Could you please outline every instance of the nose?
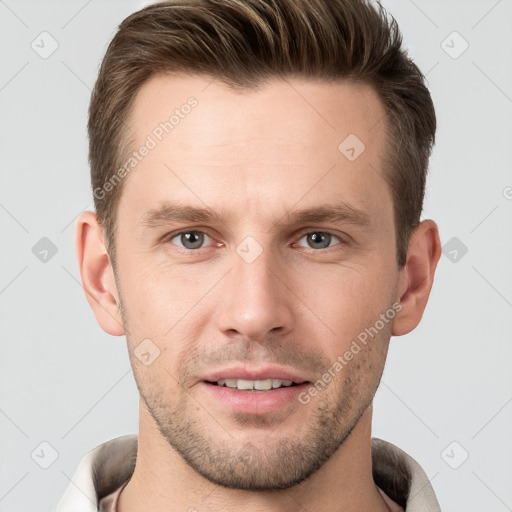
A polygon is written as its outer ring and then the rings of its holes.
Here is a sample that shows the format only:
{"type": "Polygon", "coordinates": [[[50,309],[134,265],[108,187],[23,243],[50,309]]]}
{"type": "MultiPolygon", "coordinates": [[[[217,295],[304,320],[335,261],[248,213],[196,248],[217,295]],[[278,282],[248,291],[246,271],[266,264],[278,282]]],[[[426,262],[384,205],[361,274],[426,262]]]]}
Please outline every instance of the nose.
{"type": "Polygon", "coordinates": [[[271,254],[270,249],[264,251],[255,261],[249,262],[245,260],[236,253],[233,257],[234,265],[223,284],[222,295],[224,299],[217,311],[218,325],[224,336],[230,338],[243,336],[247,341],[261,341],[270,333],[284,335],[289,333],[293,328],[295,296],[292,291],[291,283],[287,282],[286,271],[283,265],[271,254]]]}

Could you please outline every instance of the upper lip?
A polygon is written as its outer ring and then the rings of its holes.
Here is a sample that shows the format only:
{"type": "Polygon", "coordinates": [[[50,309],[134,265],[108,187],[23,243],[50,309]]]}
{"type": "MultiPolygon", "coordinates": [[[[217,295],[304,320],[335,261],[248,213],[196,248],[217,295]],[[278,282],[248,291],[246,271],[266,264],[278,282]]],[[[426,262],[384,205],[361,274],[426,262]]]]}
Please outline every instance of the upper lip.
{"type": "Polygon", "coordinates": [[[212,371],[201,378],[200,381],[216,382],[222,379],[266,380],[269,379],[289,380],[295,383],[300,384],[308,381],[308,379],[293,370],[279,366],[269,365],[258,368],[249,368],[246,366],[237,365],[212,371]]]}

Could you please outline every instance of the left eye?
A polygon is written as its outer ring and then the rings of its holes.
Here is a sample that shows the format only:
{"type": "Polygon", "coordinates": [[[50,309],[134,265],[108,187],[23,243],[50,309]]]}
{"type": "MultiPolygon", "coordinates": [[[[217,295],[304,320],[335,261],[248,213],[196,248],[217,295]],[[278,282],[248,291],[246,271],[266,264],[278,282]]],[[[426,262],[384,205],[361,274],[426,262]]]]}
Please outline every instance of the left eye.
{"type": "Polygon", "coordinates": [[[201,248],[205,242],[212,241],[211,237],[209,237],[206,233],[199,231],[188,231],[179,233],[169,240],[173,243],[181,247],[192,250],[201,248]]]}
{"type": "Polygon", "coordinates": [[[340,243],[341,239],[337,236],[327,232],[312,232],[303,236],[296,245],[307,247],[302,243],[303,239],[307,245],[311,248],[316,249],[324,249],[330,247],[332,242],[340,243]]]}

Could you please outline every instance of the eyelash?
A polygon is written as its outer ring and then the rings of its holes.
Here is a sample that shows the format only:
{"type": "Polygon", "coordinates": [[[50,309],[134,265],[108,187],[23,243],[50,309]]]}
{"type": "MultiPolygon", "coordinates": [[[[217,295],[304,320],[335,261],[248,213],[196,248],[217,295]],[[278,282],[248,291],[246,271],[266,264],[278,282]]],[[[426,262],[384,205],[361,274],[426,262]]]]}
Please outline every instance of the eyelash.
{"type": "MultiPolygon", "coordinates": [[[[302,232],[296,242],[294,242],[293,246],[297,246],[297,242],[308,235],[315,234],[327,234],[339,240],[339,242],[326,248],[316,249],[299,246],[314,253],[324,252],[337,246],[344,246],[349,245],[348,236],[344,237],[329,230],[311,230],[302,232]]],[[[184,229],[170,234],[165,237],[164,242],[172,243],[172,240],[184,234],[191,233],[199,233],[207,236],[214,240],[215,238],[206,231],[199,229],[184,229]]],[[[174,245],[184,252],[189,253],[199,252],[203,249],[207,249],[209,247],[201,247],[197,249],[190,249],[175,244],[174,245]]]]}

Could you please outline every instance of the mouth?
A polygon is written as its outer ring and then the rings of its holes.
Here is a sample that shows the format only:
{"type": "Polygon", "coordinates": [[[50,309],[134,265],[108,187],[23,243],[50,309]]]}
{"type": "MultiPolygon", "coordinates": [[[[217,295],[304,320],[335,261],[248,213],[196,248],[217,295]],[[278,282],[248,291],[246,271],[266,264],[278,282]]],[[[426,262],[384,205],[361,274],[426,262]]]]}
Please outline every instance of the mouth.
{"type": "Polygon", "coordinates": [[[204,377],[199,383],[202,389],[206,391],[223,412],[253,415],[261,415],[283,410],[299,404],[298,398],[301,392],[305,392],[311,381],[298,374],[297,372],[280,367],[267,367],[256,370],[250,370],[245,367],[239,367],[215,371],[204,377]]]}
{"type": "Polygon", "coordinates": [[[239,391],[269,391],[282,388],[286,388],[298,386],[298,385],[307,383],[307,381],[299,382],[295,382],[291,380],[275,379],[254,380],[227,378],[229,379],[220,379],[214,382],[212,381],[206,381],[208,384],[235,389],[239,391]]]}

